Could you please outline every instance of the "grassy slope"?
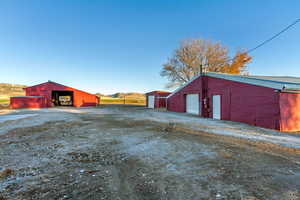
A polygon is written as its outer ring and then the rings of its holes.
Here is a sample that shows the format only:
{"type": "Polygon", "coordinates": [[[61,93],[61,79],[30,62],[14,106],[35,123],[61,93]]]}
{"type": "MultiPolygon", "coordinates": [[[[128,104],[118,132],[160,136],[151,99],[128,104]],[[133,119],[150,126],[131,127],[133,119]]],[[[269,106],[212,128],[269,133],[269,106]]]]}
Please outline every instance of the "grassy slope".
{"type": "Polygon", "coordinates": [[[13,96],[20,96],[25,95],[25,93],[23,89],[23,88],[27,86],[24,85],[12,84],[0,83],[0,97],[1,99],[6,98],[13,96]]]}
{"type": "Polygon", "coordinates": [[[121,104],[138,105],[146,105],[146,98],[144,94],[138,93],[118,93],[114,94],[106,96],[101,95],[100,105],[101,104],[121,104]]]}
{"type": "Polygon", "coordinates": [[[130,97],[120,98],[107,97],[103,96],[105,97],[102,96],[100,102],[100,104],[122,104],[139,105],[146,105],[146,98],[138,98],[130,97]]]}
{"type": "Polygon", "coordinates": [[[24,96],[25,94],[23,88],[27,86],[23,85],[13,84],[1,83],[0,83],[0,108],[2,107],[6,107],[8,106],[10,102],[9,103],[9,98],[13,96],[24,96]]]}

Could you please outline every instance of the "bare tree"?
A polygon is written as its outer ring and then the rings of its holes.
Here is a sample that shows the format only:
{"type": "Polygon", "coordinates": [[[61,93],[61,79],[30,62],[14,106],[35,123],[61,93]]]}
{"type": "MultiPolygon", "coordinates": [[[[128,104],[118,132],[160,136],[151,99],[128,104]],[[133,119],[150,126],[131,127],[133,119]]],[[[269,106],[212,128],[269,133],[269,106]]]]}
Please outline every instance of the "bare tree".
{"type": "Polygon", "coordinates": [[[206,72],[218,72],[236,74],[242,74],[247,72],[246,68],[247,68],[246,64],[250,62],[252,58],[246,53],[242,52],[237,52],[237,53],[233,60],[229,58],[228,54],[229,52],[227,47],[223,46],[219,43],[215,43],[207,40],[198,39],[196,40],[187,40],[183,41],[180,47],[175,50],[173,57],[169,59],[167,63],[164,64],[161,72],[161,76],[168,78],[169,82],[167,86],[169,88],[181,85],[189,81],[195,76],[199,75],[201,71],[206,72]]]}

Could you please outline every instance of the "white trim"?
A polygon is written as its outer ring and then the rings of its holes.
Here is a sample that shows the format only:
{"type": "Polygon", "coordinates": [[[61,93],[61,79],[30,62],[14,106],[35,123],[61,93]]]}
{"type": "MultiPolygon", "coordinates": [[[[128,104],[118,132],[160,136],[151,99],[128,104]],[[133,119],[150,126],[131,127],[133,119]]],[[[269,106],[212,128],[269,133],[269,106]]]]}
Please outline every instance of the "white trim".
{"type": "Polygon", "coordinates": [[[186,83],[178,88],[173,92],[169,95],[166,97],[168,98],[172,96],[184,88],[192,82],[200,77],[202,75],[197,75],[199,76],[196,76],[186,83]]]}
{"type": "Polygon", "coordinates": [[[228,74],[216,73],[208,72],[210,73],[206,73],[207,76],[212,77],[219,78],[223,79],[228,80],[255,85],[265,87],[282,90],[285,87],[291,89],[293,88],[294,89],[300,88],[300,84],[298,83],[293,83],[285,82],[270,80],[255,78],[250,77],[252,76],[233,75],[228,74]]]}
{"type": "Polygon", "coordinates": [[[198,93],[194,93],[192,94],[188,94],[185,96],[186,100],[185,98],[186,106],[186,113],[194,114],[196,115],[200,115],[201,112],[200,107],[201,102],[200,104],[199,94],[198,93]]]}
{"type": "Polygon", "coordinates": [[[149,95],[147,98],[148,108],[153,108],[151,109],[155,108],[155,96],[153,95],[149,95]]]}
{"type": "Polygon", "coordinates": [[[212,108],[213,112],[213,117],[211,118],[221,120],[222,116],[221,118],[222,114],[222,106],[221,95],[213,95],[212,98],[213,110],[212,108]]]}
{"type": "Polygon", "coordinates": [[[157,96],[156,98],[160,99],[160,98],[164,99],[162,98],[167,98],[167,96],[163,97],[157,96]]]}

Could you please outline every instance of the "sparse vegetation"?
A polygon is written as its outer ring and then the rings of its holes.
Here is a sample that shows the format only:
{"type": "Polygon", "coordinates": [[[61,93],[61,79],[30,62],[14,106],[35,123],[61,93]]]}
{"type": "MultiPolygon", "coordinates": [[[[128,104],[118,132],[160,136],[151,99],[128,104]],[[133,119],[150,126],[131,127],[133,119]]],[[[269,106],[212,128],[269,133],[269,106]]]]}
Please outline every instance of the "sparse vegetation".
{"type": "Polygon", "coordinates": [[[138,105],[146,105],[146,100],[145,96],[144,98],[136,98],[130,97],[120,98],[116,98],[104,96],[102,98],[101,96],[100,104],[121,104],[138,105]]]}
{"type": "Polygon", "coordinates": [[[7,98],[3,98],[5,99],[0,99],[0,104],[9,104],[9,99],[7,98]]]}
{"type": "Polygon", "coordinates": [[[9,106],[10,102],[10,97],[15,96],[24,96],[25,94],[24,90],[22,89],[26,87],[25,85],[13,84],[4,83],[0,83],[0,109],[3,108],[7,108],[9,106]]]}
{"type": "Polygon", "coordinates": [[[24,96],[25,94],[24,90],[22,89],[28,86],[16,84],[0,83],[0,100],[3,97],[20,96],[24,96]]]}
{"type": "Polygon", "coordinates": [[[110,95],[108,95],[106,96],[99,93],[96,94],[96,95],[101,97],[100,104],[117,104],[142,105],[146,105],[146,97],[144,94],[140,93],[117,93],[110,95]]]}
{"type": "Polygon", "coordinates": [[[4,179],[14,174],[15,173],[14,170],[10,169],[6,169],[0,172],[0,179],[4,179]]]}
{"type": "Polygon", "coordinates": [[[0,109],[7,108],[9,107],[10,101],[9,97],[7,96],[0,96],[0,109]]]}

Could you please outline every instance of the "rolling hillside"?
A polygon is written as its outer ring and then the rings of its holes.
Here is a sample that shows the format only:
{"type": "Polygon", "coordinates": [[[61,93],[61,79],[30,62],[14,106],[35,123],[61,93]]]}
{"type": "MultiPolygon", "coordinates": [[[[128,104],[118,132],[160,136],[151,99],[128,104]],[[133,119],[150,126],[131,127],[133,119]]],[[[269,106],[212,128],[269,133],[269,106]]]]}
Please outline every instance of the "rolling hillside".
{"type": "Polygon", "coordinates": [[[5,107],[9,105],[9,98],[12,96],[24,96],[25,94],[25,92],[23,90],[24,87],[26,87],[25,85],[13,84],[4,83],[0,83],[0,108],[3,107],[5,107]]]}
{"type": "Polygon", "coordinates": [[[24,85],[14,84],[0,83],[0,98],[7,98],[13,96],[21,96],[25,95],[25,93],[23,89],[23,88],[27,86],[24,85]]]}
{"type": "Polygon", "coordinates": [[[141,93],[137,93],[131,92],[133,93],[117,93],[109,95],[104,95],[99,93],[95,94],[100,97],[101,97],[100,104],[121,104],[140,105],[146,105],[146,98],[145,94],[141,93]]]}

